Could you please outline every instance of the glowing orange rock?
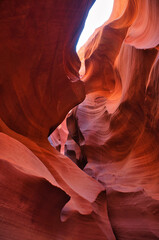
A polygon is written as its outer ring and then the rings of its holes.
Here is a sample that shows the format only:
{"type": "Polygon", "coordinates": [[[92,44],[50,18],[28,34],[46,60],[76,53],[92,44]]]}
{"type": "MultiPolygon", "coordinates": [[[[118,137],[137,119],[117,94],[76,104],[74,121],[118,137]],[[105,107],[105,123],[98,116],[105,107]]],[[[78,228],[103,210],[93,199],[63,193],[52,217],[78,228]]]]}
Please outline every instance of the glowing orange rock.
{"type": "Polygon", "coordinates": [[[1,92],[0,113],[0,239],[48,240],[52,239],[95,240],[133,240],[159,240],[159,164],[158,135],[159,113],[158,81],[159,75],[159,57],[158,53],[159,39],[158,18],[159,5],[157,0],[115,0],[113,12],[108,21],[95,32],[81,49],[78,54],[82,64],[80,72],[81,80],[79,76],[80,62],[75,51],[76,42],[89,9],[94,1],[89,0],[71,1],[31,1],[20,3],[16,0],[12,2],[5,0],[0,3],[1,20],[0,53],[1,58],[0,71],[0,88],[1,92]],[[54,146],[61,149],[70,159],[59,152],[51,146],[47,138],[51,134],[54,146]],[[64,119],[69,111],[68,117],[64,119]]]}
{"type": "MultiPolygon", "coordinates": [[[[77,129],[74,133],[70,132],[75,140],[83,136],[83,140],[80,146],[87,161],[84,171],[104,185],[107,193],[107,203],[110,220],[116,239],[159,239],[159,187],[159,175],[158,171],[159,165],[158,159],[159,155],[159,151],[157,146],[158,138],[158,79],[159,72],[158,63],[158,55],[159,31],[157,26],[159,5],[157,1],[152,2],[148,1],[144,2],[144,7],[142,7],[143,1],[125,1],[124,10],[121,16],[116,9],[112,15],[112,23],[110,20],[103,26],[97,30],[79,52],[80,59],[85,66],[81,67],[82,79],[85,83],[87,96],[83,103],[79,104],[68,118],[68,124],[71,118],[76,122],[77,129]],[[113,17],[118,13],[118,19],[113,19],[113,17]]],[[[117,0],[114,7],[118,7],[118,2],[117,0]]]]}

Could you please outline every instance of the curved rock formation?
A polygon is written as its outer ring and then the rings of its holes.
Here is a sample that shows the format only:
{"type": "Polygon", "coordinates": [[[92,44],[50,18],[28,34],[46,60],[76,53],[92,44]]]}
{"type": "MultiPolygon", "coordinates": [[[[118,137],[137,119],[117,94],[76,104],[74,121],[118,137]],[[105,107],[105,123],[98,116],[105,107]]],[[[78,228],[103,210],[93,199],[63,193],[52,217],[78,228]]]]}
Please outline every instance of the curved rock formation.
{"type": "Polygon", "coordinates": [[[155,240],[159,239],[159,152],[158,148],[159,132],[159,56],[158,52],[159,40],[158,16],[159,6],[158,0],[115,0],[113,11],[108,21],[94,32],[88,41],[79,51],[79,59],[75,51],[75,46],[89,9],[95,0],[41,1],[36,0],[24,2],[3,0],[0,4],[0,27],[1,31],[0,44],[0,88],[1,92],[0,113],[0,240],[34,240],[60,240],[83,240],[155,240]],[[51,146],[47,138],[51,133],[50,140],[54,147],[51,146]]]}

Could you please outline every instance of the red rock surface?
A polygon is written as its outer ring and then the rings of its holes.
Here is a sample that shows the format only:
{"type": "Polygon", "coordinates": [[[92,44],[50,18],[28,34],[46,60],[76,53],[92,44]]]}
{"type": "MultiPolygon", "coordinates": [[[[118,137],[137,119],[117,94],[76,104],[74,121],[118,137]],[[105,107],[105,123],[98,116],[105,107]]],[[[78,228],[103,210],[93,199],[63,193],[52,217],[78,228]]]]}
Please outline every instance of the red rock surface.
{"type": "Polygon", "coordinates": [[[79,51],[79,59],[75,51],[75,46],[83,26],[87,13],[94,1],[90,0],[65,1],[57,0],[36,1],[2,0],[0,4],[0,89],[1,93],[0,112],[0,240],[51,240],[155,240],[159,239],[159,151],[158,147],[159,135],[159,56],[158,52],[159,40],[159,0],[115,0],[112,14],[107,22],[95,31],[88,41],[79,51]],[[52,147],[47,138],[52,133],[50,140],[55,147],[52,147]],[[80,59],[82,64],[80,69],[80,59]]]}

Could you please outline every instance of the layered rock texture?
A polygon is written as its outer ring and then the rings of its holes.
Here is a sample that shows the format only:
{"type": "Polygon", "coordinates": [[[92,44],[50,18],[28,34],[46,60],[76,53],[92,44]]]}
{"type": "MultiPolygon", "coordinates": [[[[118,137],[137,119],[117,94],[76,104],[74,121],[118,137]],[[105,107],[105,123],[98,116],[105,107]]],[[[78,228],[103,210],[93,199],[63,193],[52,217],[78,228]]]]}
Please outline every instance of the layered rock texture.
{"type": "Polygon", "coordinates": [[[89,10],[95,0],[30,0],[26,1],[12,0],[1,0],[0,5],[0,103],[0,240],[123,240],[155,240],[159,239],[159,84],[159,0],[115,0],[113,11],[108,21],[94,32],[88,41],[80,50],[77,57],[75,47],[89,10]]]}

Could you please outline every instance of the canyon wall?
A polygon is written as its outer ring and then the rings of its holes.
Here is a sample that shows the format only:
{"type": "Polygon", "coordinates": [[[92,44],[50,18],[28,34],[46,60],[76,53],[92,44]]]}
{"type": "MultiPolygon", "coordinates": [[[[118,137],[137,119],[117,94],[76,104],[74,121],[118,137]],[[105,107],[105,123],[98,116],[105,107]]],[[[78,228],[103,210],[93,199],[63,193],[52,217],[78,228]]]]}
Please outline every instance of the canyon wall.
{"type": "Polygon", "coordinates": [[[0,5],[0,91],[1,95],[0,108],[0,240],[51,240],[159,240],[159,151],[158,147],[159,135],[159,30],[159,0],[115,0],[112,14],[106,23],[97,29],[76,55],[75,48],[89,10],[95,0],[64,1],[60,0],[32,0],[26,1],[12,0],[1,0],[0,5]]]}

